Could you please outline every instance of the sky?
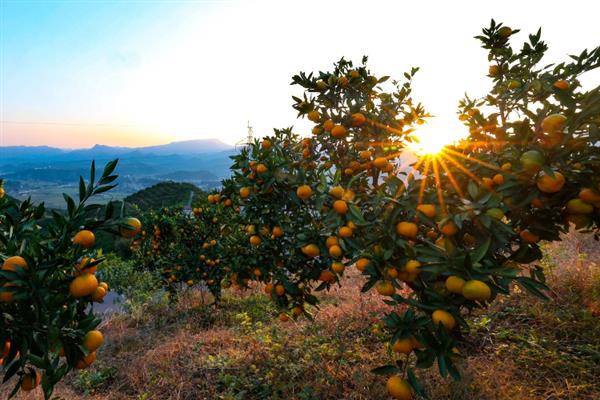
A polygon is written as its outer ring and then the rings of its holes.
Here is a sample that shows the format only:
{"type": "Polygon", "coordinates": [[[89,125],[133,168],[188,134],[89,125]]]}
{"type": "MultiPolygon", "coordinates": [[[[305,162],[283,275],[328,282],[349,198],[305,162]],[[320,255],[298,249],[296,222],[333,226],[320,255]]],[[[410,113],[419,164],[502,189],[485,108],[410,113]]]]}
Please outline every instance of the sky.
{"type": "MultiPolygon", "coordinates": [[[[544,40],[550,45],[547,63],[565,60],[567,55],[600,45],[600,3],[589,0],[553,1],[366,1],[212,1],[74,0],[52,1],[0,0],[0,145],[46,145],[69,148],[89,147],[98,144],[125,146],[153,145],[183,140],[217,138],[232,145],[245,137],[249,120],[257,137],[271,134],[273,128],[294,126],[298,133],[309,135],[308,122],[297,120],[291,96],[301,94],[299,87],[290,86],[292,76],[301,71],[327,70],[343,56],[358,63],[363,55],[369,55],[369,67],[375,74],[401,78],[403,72],[416,65],[421,68],[414,82],[414,97],[438,117],[427,128],[437,135],[450,135],[461,128],[455,117],[457,103],[465,92],[475,96],[483,95],[491,87],[485,51],[474,38],[492,19],[523,30],[511,39],[518,45],[541,26],[544,40]]],[[[600,74],[593,72],[583,84],[600,85],[600,74]]]]}

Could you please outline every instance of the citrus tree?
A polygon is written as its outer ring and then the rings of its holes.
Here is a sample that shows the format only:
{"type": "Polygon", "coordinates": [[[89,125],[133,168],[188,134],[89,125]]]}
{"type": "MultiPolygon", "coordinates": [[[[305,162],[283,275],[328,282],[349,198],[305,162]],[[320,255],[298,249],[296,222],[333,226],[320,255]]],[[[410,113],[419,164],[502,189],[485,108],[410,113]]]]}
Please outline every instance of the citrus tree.
{"type": "Polygon", "coordinates": [[[98,265],[103,261],[100,250],[95,249],[95,232],[103,231],[130,238],[138,233],[141,227],[136,219],[124,219],[116,213],[112,201],[104,205],[90,203],[93,196],[111,190],[117,177],[113,172],[117,164],[116,160],[107,164],[98,180],[94,163],[92,163],[89,182],[80,179],[78,201],[65,194],[66,211],[46,210],[43,204],[35,205],[29,200],[20,202],[7,196],[1,190],[0,203],[0,298],[0,368],[4,373],[3,383],[16,375],[17,379],[12,395],[19,390],[31,391],[41,383],[45,397],[49,398],[55,386],[70,370],[86,368],[95,360],[97,350],[105,340],[97,327],[101,321],[94,313],[93,303],[102,301],[108,290],[108,284],[99,281],[94,274],[98,265]]]}

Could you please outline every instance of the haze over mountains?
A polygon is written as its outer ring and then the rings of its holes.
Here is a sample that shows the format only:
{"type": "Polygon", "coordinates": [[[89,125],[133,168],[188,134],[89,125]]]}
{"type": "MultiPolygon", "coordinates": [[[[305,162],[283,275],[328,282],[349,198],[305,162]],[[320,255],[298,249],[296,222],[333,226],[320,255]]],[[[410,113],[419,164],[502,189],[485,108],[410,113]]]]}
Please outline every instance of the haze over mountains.
{"type": "Polygon", "coordinates": [[[120,198],[165,180],[180,182],[189,182],[206,189],[218,186],[221,178],[229,176],[230,156],[235,153],[235,148],[216,139],[175,142],[163,145],[134,148],[99,145],[86,149],[63,149],[44,146],[10,146],[0,147],[0,179],[4,179],[7,191],[17,198],[25,198],[30,196],[37,201],[46,201],[48,205],[58,207],[62,205],[62,192],[75,193],[80,174],[86,178],[89,174],[90,161],[95,160],[98,170],[108,161],[119,157],[117,172],[120,176],[118,181],[119,185],[109,196],[113,198],[120,198]]]}

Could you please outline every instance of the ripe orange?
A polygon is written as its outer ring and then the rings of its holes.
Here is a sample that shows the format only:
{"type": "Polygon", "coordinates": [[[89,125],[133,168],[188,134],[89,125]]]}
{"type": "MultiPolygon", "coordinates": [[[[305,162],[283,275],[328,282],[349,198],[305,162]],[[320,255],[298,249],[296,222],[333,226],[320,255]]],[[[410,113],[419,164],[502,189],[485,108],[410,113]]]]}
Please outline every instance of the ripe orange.
{"type": "Polygon", "coordinates": [[[451,276],[446,279],[445,284],[446,288],[452,293],[458,294],[462,294],[462,291],[465,284],[465,280],[457,276],[451,276]]]}
{"type": "Polygon", "coordinates": [[[498,75],[500,71],[500,69],[498,65],[490,65],[488,71],[489,76],[494,77],[498,75]]]}
{"type": "Polygon", "coordinates": [[[344,189],[340,186],[334,186],[336,187],[332,187],[329,191],[329,195],[337,199],[341,199],[343,197],[344,193],[344,189]]]}
{"type": "Polygon", "coordinates": [[[539,236],[526,229],[522,230],[519,234],[520,238],[527,243],[533,244],[539,242],[540,238],[539,236]]]}
{"type": "Polygon", "coordinates": [[[256,166],[256,172],[260,174],[264,173],[268,171],[268,168],[263,164],[261,163],[256,166]]]}
{"type": "Polygon", "coordinates": [[[285,322],[289,321],[289,316],[285,313],[283,312],[279,314],[279,319],[281,322],[285,322]]]}
{"type": "Polygon", "coordinates": [[[367,160],[371,158],[372,152],[369,150],[364,150],[359,152],[359,157],[364,160],[367,160]]]}
{"type": "Polygon", "coordinates": [[[336,261],[332,263],[332,267],[331,268],[335,273],[340,274],[344,272],[345,268],[344,264],[336,261]]]}
{"type": "Polygon", "coordinates": [[[319,112],[315,110],[308,112],[307,118],[311,121],[314,122],[318,122],[321,118],[321,116],[319,112]]]}
{"type": "Polygon", "coordinates": [[[431,218],[435,217],[436,213],[436,209],[434,204],[420,204],[417,206],[417,210],[429,218],[431,218]]]}
{"type": "Polygon", "coordinates": [[[271,283],[267,283],[264,288],[264,293],[270,296],[271,296],[273,291],[274,285],[271,283]]]}
{"type": "Polygon", "coordinates": [[[504,26],[499,29],[498,30],[497,32],[500,37],[504,39],[508,38],[512,33],[513,32],[511,28],[507,26],[504,26]]]}
{"type": "Polygon", "coordinates": [[[496,174],[492,179],[494,184],[497,185],[502,185],[504,182],[504,176],[501,174],[496,174]]]}
{"type": "Polygon", "coordinates": [[[551,114],[544,118],[541,124],[542,130],[547,133],[552,133],[558,131],[562,131],[567,120],[567,117],[562,114],[551,114]]]}
{"type": "Polygon", "coordinates": [[[410,274],[416,274],[420,273],[420,271],[421,263],[417,260],[410,260],[405,264],[404,269],[405,271],[410,274]]]}
{"type": "Polygon", "coordinates": [[[396,225],[396,233],[401,236],[412,239],[415,239],[417,235],[418,231],[418,227],[415,223],[411,222],[404,221],[400,222],[396,225]]]}
{"type": "Polygon", "coordinates": [[[385,170],[387,169],[389,164],[387,159],[384,157],[378,157],[373,161],[373,165],[377,168],[381,170],[385,170]]]}
{"type": "Polygon", "coordinates": [[[78,369],[84,369],[91,365],[96,359],[96,353],[95,351],[90,353],[89,354],[78,361],[75,367],[78,369]]]}
{"type": "Polygon", "coordinates": [[[262,241],[260,237],[256,235],[252,235],[249,240],[250,240],[250,244],[253,246],[258,246],[260,245],[262,241]]]}
{"type": "Polygon", "coordinates": [[[563,187],[565,183],[565,179],[563,175],[558,171],[554,171],[554,177],[548,175],[544,172],[540,173],[539,177],[537,179],[536,183],[539,190],[545,193],[555,193],[560,191],[563,187]]]}
{"type": "Polygon", "coordinates": [[[94,233],[88,230],[80,230],[73,238],[73,243],[87,249],[93,247],[95,243],[95,237],[94,233]]]}
{"type": "Polygon", "coordinates": [[[23,377],[20,385],[22,390],[25,391],[30,391],[34,389],[40,384],[41,380],[41,374],[37,371],[35,371],[35,377],[33,377],[29,373],[24,376],[23,377]]]}
{"type": "Polygon", "coordinates": [[[402,354],[409,354],[413,349],[413,342],[410,337],[406,339],[399,339],[393,343],[392,348],[395,351],[402,354]]]}
{"type": "Polygon", "coordinates": [[[92,300],[95,302],[101,302],[104,298],[106,295],[107,291],[104,287],[100,286],[98,286],[92,295],[92,300]]]}
{"type": "Polygon", "coordinates": [[[376,289],[379,294],[383,296],[391,296],[395,293],[395,289],[393,285],[390,282],[386,281],[381,281],[376,285],[376,289]]]}
{"type": "Polygon", "coordinates": [[[329,248],[329,255],[332,257],[336,258],[340,257],[342,253],[342,249],[337,245],[334,245],[329,248]]]}
{"type": "Polygon", "coordinates": [[[359,127],[363,125],[366,121],[366,117],[361,113],[355,113],[351,115],[351,123],[353,127],[359,127]]]}
{"type": "Polygon", "coordinates": [[[361,258],[356,261],[356,268],[360,271],[364,271],[370,262],[370,260],[366,258],[361,258]]]}
{"type": "Polygon", "coordinates": [[[566,80],[562,79],[556,80],[553,84],[554,87],[561,90],[565,90],[569,88],[569,84],[566,80]]]}
{"type": "Polygon", "coordinates": [[[335,212],[341,215],[343,215],[347,213],[348,211],[348,207],[347,203],[343,200],[336,200],[333,204],[333,208],[335,212]]]}
{"type": "Polygon", "coordinates": [[[87,332],[85,336],[82,344],[84,348],[85,348],[90,352],[97,350],[104,342],[104,338],[102,333],[98,330],[92,330],[87,332]]]}
{"type": "Polygon", "coordinates": [[[3,270],[11,271],[15,271],[17,266],[27,270],[28,269],[28,265],[26,261],[23,257],[19,256],[13,256],[6,259],[3,264],[2,269],[3,270]]]}
{"type": "MultiPolygon", "coordinates": [[[[0,302],[10,303],[14,301],[14,292],[12,291],[2,291],[4,292],[0,292],[0,302]]],[[[9,283],[5,283],[2,287],[2,288],[6,288],[11,287],[16,285],[9,283]]]]}
{"type": "Polygon", "coordinates": [[[302,247],[301,251],[307,256],[312,258],[320,255],[320,250],[318,246],[314,244],[309,244],[303,247],[302,247]]]}
{"type": "Polygon", "coordinates": [[[490,299],[492,295],[490,287],[485,283],[481,281],[477,280],[469,280],[464,284],[463,288],[462,293],[464,297],[470,300],[479,301],[486,301],[490,299]]]}
{"type": "Polygon", "coordinates": [[[84,273],[74,279],[70,284],[70,293],[73,297],[78,298],[85,297],[93,294],[98,286],[98,281],[96,277],[92,274],[84,273]]]}
{"type": "Polygon", "coordinates": [[[284,232],[282,228],[278,226],[275,226],[272,230],[272,236],[275,237],[282,237],[284,234],[284,232]]]}
{"type": "Polygon", "coordinates": [[[242,187],[239,191],[240,197],[244,198],[245,199],[249,197],[251,192],[250,188],[248,187],[242,187]]]}
{"type": "Polygon", "coordinates": [[[458,228],[455,223],[451,220],[449,220],[443,224],[440,228],[441,233],[448,237],[452,236],[458,233],[458,228]]]}
{"type": "Polygon", "coordinates": [[[311,197],[313,192],[311,187],[307,185],[303,185],[299,187],[298,186],[296,193],[299,198],[303,200],[307,200],[311,197]]]}
{"type": "Polygon", "coordinates": [[[511,171],[512,167],[512,165],[511,164],[507,162],[508,163],[504,163],[501,167],[502,171],[508,172],[511,171]]]}
{"type": "Polygon", "coordinates": [[[335,125],[331,130],[331,135],[335,138],[343,138],[347,135],[347,131],[345,127],[341,125],[335,125]]]}
{"type": "Polygon", "coordinates": [[[328,249],[333,246],[336,245],[338,245],[338,239],[334,236],[329,236],[326,240],[326,246],[328,249]]]}
{"type": "Polygon", "coordinates": [[[397,400],[411,400],[413,396],[413,392],[412,388],[408,382],[404,379],[399,376],[395,375],[388,379],[386,386],[387,390],[391,397],[397,400]]]}
{"type": "Polygon", "coordinates": [[[580,190],[578,197],[583,201],[590,204],[594,204],[600,202],[600,193],[593,190],[593,189],[588,188],[584,188],[580,190]]]}
{"type": "Polygon", "coordinates": [[[332,282],[335,280],[335,276],[334,275],[331,271],[327,270],[322,270],[319,276],[319,280],[325,282],[332,282]]]}
{"type": "Polygon", "coordinates": [[[270,149],[270,148],[272,144],[270,140],[268,139],[264,139],[261,143],[261,145],[262,149],[266,150],[270,149]]]}
{"type": "Polygon", "coordinates": [[[435,310],[432,315],[432,322],[437,326],[440,322],[446,329],[450,330],[456,326],[456,321],[454,317],[448,312],[444,310],[435,310]]]}
{"type": "Polygon", "coordinates": [[[283,296],[285,293],[285,289],[283,285],[279,284],[275,286],[275,292],[277,296],[283,296]]]}
{"type": "Polygon", "coordinates": [[[339,236],[343,238],[347,238],[352,237],[353,233],[353,230],[350,228],[346,226],[343,226],[339,228],[338,232],[339,236]]]}
{"type": "Polygon", "coordinates": [[[329,119],[325,121],[323,125],[323,129],[328,132],[331,132],[334,126],[334,122],[330,119],[329,119]]]}
{"type": "Polygon", "coordinates": [[[124,220],[124,224],[128,227],[121,227],[120,230],[121,236],[128,239],[132,238],[141,232],[142,225],[139,219],[131,217],[124,220]]]}

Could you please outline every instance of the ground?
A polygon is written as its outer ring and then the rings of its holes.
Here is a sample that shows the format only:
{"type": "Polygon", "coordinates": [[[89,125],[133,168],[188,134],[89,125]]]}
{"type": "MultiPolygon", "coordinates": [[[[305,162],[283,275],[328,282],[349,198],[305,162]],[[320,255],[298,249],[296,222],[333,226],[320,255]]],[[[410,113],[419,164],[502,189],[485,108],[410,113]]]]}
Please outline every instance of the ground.
{"type": "MultiPolygon", "coordinates": [[[[153,306],[140,313],[113,316],[104,321],[102,329],[108,339],[92,369],[71,374],[56,390],[55,395],[63,399],[350,399],[386,399],[385,378],[371,373],[372,368],[386,364],[391,360],[380,335],[372,327],[386,307],[375,294],[358,294],[362,278],[352,270],[344,280],[342,288],[323,295],[322,308],[315,312],[315,320],[282,323],[272,317],[275,311],[259,288],[242,294],[231,291],[218,307],[206,305],[209,300],[197,291],[186,291],[177,307],[153,306]]],[[[471,317],[472,334],[461,352],[466,356],[461,368],[463,379],[459,383],[440,378],[435,369],[418,373],[431,399],[531,400],[570,399],[600,399],[600,306],[600,246],[590,237],[572,233],[561,242],[545,246],[544,266],[547,270],[552,299],[544,302],[515,288],[514,297],[497,299],[488,309],[471,317]]],[[[41,393],[17,395],[17,399],[41,399],[41,393]]]]}

